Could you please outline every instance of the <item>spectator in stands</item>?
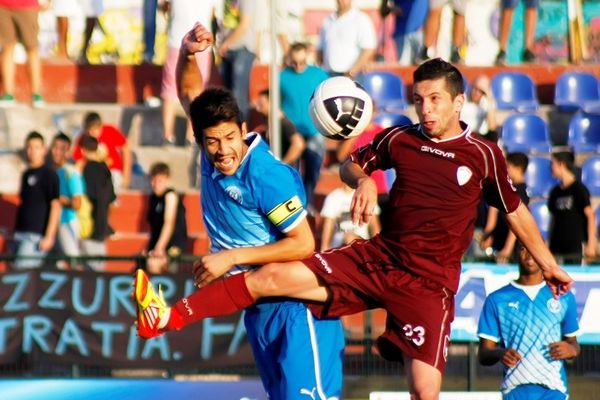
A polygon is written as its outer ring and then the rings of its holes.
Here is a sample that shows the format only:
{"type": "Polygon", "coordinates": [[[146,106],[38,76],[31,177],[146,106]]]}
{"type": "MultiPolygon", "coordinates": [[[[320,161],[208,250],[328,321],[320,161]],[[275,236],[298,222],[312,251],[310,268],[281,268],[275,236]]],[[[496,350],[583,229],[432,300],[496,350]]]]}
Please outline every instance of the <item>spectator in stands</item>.
{"type": "MultiPolygon", "coordinates": [[[[80,226],[77,213],[81,206],[84,193],[83,189],[84,185],[81,173],[75,165],[68,164],[68,160],[70,156],[71,140],[68,136],[60,131],[53,139],[51,146],[51,154],[53,163],[59,178],[60,195],[59,200],[62,208],[58,233],[58,242],[63,255],[71,257],[77,257],[81,255],[80,226]]],[[[76,265],[71,265],[72,269],[76,265]]]]}
{"type": "Polygon", "coordinates": [[[352,220],[351,209],[351,203],[355,190],[345,184],[341,188],[337,188],[332,191],[326,196],[321,212],[322,221],[321,242],[320,251],[324,251],[334,247],[338,247],[351,242],[356,239],[367,239],[379,233],[381,229],[380,218],[379,220],[380,209],[377,205],[367,224],[354,224],[352,220]]]}
{"type": "Polygon", "coordinates": [[[401,65],[412,65],[417,64],[417,59],[419,52],[423,46],[423,26],[427,17],[429,6],[428,0],[382,0],[380,9],[382,18],[384,18],[391,13],[394,17],[395,23],[392,35],[396,46],[398,60],[401,65]]]}
{"type": "Polygon", "coordinates": [[[73,158],[76,162],[82,159],[81,140],[86,134],[93,136],[98,140],[98,154],[99,160],[104,161],[110,170],[113,182],[113,187],[117,192],[121,189],[127,189],[130,183],[132,168],[132,156],[127,139],[121,131],[115,126],[103,123],[99,114],[95,112],[89,112],[84,118],[81,134],[75,145],[73,153],[73,158]]]}
{"type": "MultiPolygon", "coordinates": [[[[164,143],[173,145],[176,143],[175,130],[176,113],[178,106],[178,101],[175,77],[175,71],[181,40],[190,27],[197,21],[206,26],[210,26],[211,21],[215,14],[218,0],[206,0],[199,2],[195,0],[170,0],[168,11],[169,16],[167,57],[162,72],[161,96],[162,100],[163,138],[164,143]]],[[[196,54],[196,61],[201,72],[205,85],[210,79],[212,64],[212,51],[196,54]]],[[[187,127],[186,132],[186,144],[193,144],[193,133],[190,122],[186,120],[187,127]]]]}
{"type": "Polygon", "coordinates": [[[478,334],[480,339],[478,356],[481,365],[491,365],[501,362],[504,368],[501,389],[504,399],[568,399],[568,388],[564,360],[573,359],[579,355],[580,349],[576,336],[578,329],[576,299],[571,291],[557,298],[553,298],[553,294],[544,280],[541,269],[531,255],[522,245],[518,244],[517,249],[519,256],[519,275],[518,279],[490,294],[485,301],[479,322],[478,334]]]}
{"type": "Polygon", "coordinates": [[[45,163],[46,149],[43,136],[34,131],[28,134],[25,143],[25,149],[28,162],[28,166],[21,177],[20,198],[21,202],[17,211],[14,233],[14,253],[16,257],[13,265],[15,269],[39,268],[43,262],[43,257],[54,247],[59,224],[61,209],[59,198],[59,179],[54,169],[45,163]],[[37,256],[37,259],[24,259],[20,256],[37,256]]]}
{"type": "MultiPolygon", "coordinates": [[[[519,0],[501,0],[501,12],[499,34],[499,51],[496,60],[496,65],[502,66],[506,64],[506,52],[511,29],[514,10],[519,0]]],[[[522,56],[522,62],[529,63],[535,62],[536,58],[533,50],[535,33],[537,21],[537,8],[540,0],[525,0],[525,15],[524,50],[522,56]]]]}
{"type": "Polygon", "coordinates": [[[353,0],[336,0],[337,10],[326,18],[321,27],[318,45],[318,57],[324,69],[332,75],[346,75],[360,81],[360,75],[374,58],[377,46],[377,39],[373,23],[369,16],[351,5],[353,0]]]}
{"type": "MultiPolygon", "coordinates": [[[[106,255],[106,246],[105,239],[113,233],[108,221],[109,206],[116,198],[111,177],[111,172],[99,153],[99,142],[97,138],[91,135],[87,134],[81,137],[80,142],[83,163],[82,168],[85,187],[85,192],[92,205],[93,232],[89,238],[82,241],[82,255],[91,256],[102,257],[106,255]]],[[[96,271],[104,271],[104,260],[93,260],[83,263],[89,268],[96,271]]]]}
{"type": "Polygon", "coordinates": [[[548,200],[548,206],[552,219],[549,232],[549,248],[560,261],[570,264],[582,264],[582,247],[585,243],[583,254],[588,262],[595,260],[597,239],[595,215],[591,206],[589,189],[577,178],[574,172],[574,155],[569,148],[559,147],[552,151],[551,162],[552,173],[560,182],[551,190],[548,200]]]}
{"type": "Polygon", "coordinates": [[[186,219],[186,211],[181,198],[170,185],[170,170],[168,165],[162,162],[157,162],[150,167],[150,183],[152,191],[148,203],[147,220],[150,226],[150,239],[146,249],[149,257],[147,267],[149,272],[154,273],[167,272],[162,268],[168,264],[163,260],[167,257],[171,258],[179,256],[187,250],[187,240],[188,242],[186,219]],[[156,258],[157,263],[153,262],[156,258]]]}
{"type": "Polygon", "coordinates": [[[282,109],[284,114],[289,118],[304,138],[306,146],[302,156],[301,173],[307,198],[307,203],[311,208],[315,188],[319,179],[324,153],[324,138],[318,132],[309,115],[309,102],[314,91],[319,84],[328,78],[328,74],[318,66],[309,65],[307,61],[307,46],[303,43],[295,43],[291,45],[287,60],[288,65],[280,73],[280,88],[282,109]]]}
{"type": "Polygon", "coordinates": [[[142,13],[143,21],[143,39],[144,45],[143,58],[142,62],[146,64],[153,64],[155,52],[156,26],[156,16],[158,9],[158,0],[143,0],[143,9],[142,13]]]}
{"type": "MultiPolygon", "coordinates": [[[[303,137],[297,130],[293,123],[286,117],[284,113],[280,112],[280,145],[279,154],[281,161],[298,169],[298,162],[305,148],[305,142],[303,137]]],[[[269,89],[264,89],[259,94],[256,101],[256,110],[266,118],[266,123],[263,132],[260,132],[269,143],[271,139],[268,127],[268,120],[270,112],[270,102],[269,89]]]]}
{"type": "MultiPolygon", "coordinates": [[[[421,50],[417,62],[426,60],[433,56],[431,48],[437,43],[441,22],[441,16],[444,5],[450,1],[448,0],[429,0],[430,7],[425,25],[424,38],[424,45],[421,50]]],[[[465,42],[466,33],[465,22],[465,13],[468,0],[450,0],[453,11],[452,42],[450,56],[450,62],[455,63],[459,63],[463,62],[463,58],[461,54],[461,50],[465,42]]]]}
{"type": "MultiPolygon", "coordinates": [[[[495,255],[496,262],[500,264],[510,262],[516,262],[518,259],[518,254],[515,250],[516,236],[509,228],[504,216],[500,214],[497,208],[488,207],[487,220],[480,241],[482,249],[492,248],[495,255]]],[[[508,174],[521,199],[524,204],[529,204],[529,199],[526,189],[525,174],[528,164],[528,156],[520,152],[507,154],[506,158],[508,174]]]]}
{"type": "Polygon", "coordinates": [[[100,25],[99,16],[104,12],[104,0],[81,0],[80,3],[82,9],[85,16],[85,23],[82,47],[78,61],[81,64],[88,64],[89,62],[87,55],[92,35],[95,28],[97,26],[105,32],[101,24],[100,25]]]}
{"type": "Polygon", "coordinates": [[[30,78],[32,94],[32,105],[35,107],[45,105],[41,92],[41,66],[39,50],[38,34],[39,30],[38,19],[39,9],[38,0],[24,0],[20,1],[0,0],[0,42],[1,52],[3,94],[0,98],[0,105],[11,105],[15,103],[15,62],[13,56],[17,39],[24,45],[27,55],[27,61],[30,78]]]}
{"type": "Polygon", "coordinates": [[[52,0],[51,4],[53,12],[56,17],[57,40],[56,51],[56,55],[60,61],[69,61],[68,44],[69,18],[77,14],[78,10],[78,3],[72,0],[52,0]]]}
{"type": "Polygon", "coordinates": [[[294,38],[294,25],[289,23],[290,20],[289,15],[293,11],[296,6],[289,1],[285,0],[273,0],[275,20],[275,27],[274,31],[277,39],[276,53],[272,55],[270,38],[271,28],[270,16],[271,4],[270,0],[259,0],[259,8],[261,11],[261,17],[257,21],[258,26],[255,27],[257,36],[256,57],[257,62],[262,63],[270,63],[273,56],[280,64],[283,55],[288,53],[290,42],[290,38],[294,38]]]}
{"type": "Polygon", "coordinates": [[[225,9],[224,22],[227,23],[222,42],[217,47],[217,54],[222,57],[221,68],[221,74],[224,86],[233,91],[242,112],[244,118],[248,118],[249,91],[250,77],[257,50],[257,30],[260,26],[260,22],[269,18],[263,14],[265,10],[259,7],[259,0],[225,0],[225,9]]]}
{"type": "Polygon", "coordinates": [[[461,112],[461,119],[469,124],[472,132],[483,138],[496,142],[498,141],[498,137],[496,117],[496,104],[491,87],[490,79],[485,75],[478,75],[473,81],[470,89],[468,98],[461,112]]]}

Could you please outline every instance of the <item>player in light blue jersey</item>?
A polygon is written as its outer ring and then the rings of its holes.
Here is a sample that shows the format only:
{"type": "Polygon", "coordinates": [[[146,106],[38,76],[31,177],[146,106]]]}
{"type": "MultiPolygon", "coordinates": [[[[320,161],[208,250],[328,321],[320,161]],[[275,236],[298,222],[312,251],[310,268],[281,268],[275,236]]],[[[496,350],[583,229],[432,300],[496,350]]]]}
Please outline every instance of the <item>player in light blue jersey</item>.
{"type": "Polygon", "coordinates": [[[504,364],[504,376],[501,387],[504,399],[515,400],[555,400],[568,398],[568,389],[566,373],[563,360],[576,357],[581,351],[575,335],[579,329],[574,296],[570,291],[556,300],[543,278],[541,269],[524,247],[519,245],[519,279],[490,294],[485,301],[479,322],[478,333],[480,338],[479,349],[479,360],[482,365],[492,365],[499,361],[504,364]]]}
{"type": "MultiPolygon", "coordinates": [[[[302,182],[296,170],[275,158],[266,144],[257,133],[248,133],[235,99],[231,92],[220,88],[209,88],[200,93],[201,83],[194,57],[203,47],[195,35],[204,28],[196,27],[186,35],[182,44],[177,73],[182,103],[192,123],[196,140],[202,152],[201,202],[204,222],[211,241],[211,253],[202,257],[195,267],[197,279],[215,280],[226,274],[235,274],[269,262],[296,260],[309,256],[314,250],[314,239],[306,217],[305,203],[306,199],[302,182]]],[[[342,394],[342,367],[344,344],[343,332],[339,318],[316,320],[302,302],[285,299],[266,299],[245,310],[245,324],[248,336],[264,386],[271,400],[318,399],[339,399],[342,394]]]]}

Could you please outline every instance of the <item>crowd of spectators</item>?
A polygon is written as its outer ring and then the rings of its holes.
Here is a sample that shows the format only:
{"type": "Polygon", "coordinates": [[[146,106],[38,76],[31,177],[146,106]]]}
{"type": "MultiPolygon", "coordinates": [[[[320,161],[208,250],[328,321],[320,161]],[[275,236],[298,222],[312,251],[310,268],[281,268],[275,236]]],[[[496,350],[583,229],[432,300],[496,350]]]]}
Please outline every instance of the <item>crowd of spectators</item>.
{"type": "MultiPolygon", "coordinates": [[[[315,191],[325,160],[334,165],[344,159],[355,147],[371,139],[383,128],[374,121],[360,139],[343,143],[328,160],[326,140],[317,131],[308,114],[308,103],[315,88],[329,76],[346,75],[360,82],[377,59],[381,43],[372,14],[359,10],[351,0],[336,0],[336,9],[323,19],[316,42],[300,41],[294,24],[290,24],[290,15],[297,13],[293,6],[281,0],[275,1],[275,27],[269,27],[270,2],[266,0],[211,0],[199,6],[189,0],[143,0],[143,63],[153,64],[155,60],[156,17],[158,12],[166,12],[168,17],[166,58],[163,66],[161,95],[163,144],[175,145],[175,117],[178,106],[176,82],[177,55],[183,34],[197,21],[213,28],[217,39],[214,52],[204,52],[195,59],[206,86],[214,70],[218,71],[223,85],[232,90],[248,123],[252,112],[258,112],[260,121],[267,122],[270,109],[270,97],[268,88],[262,89],[254,104],[249,100],[250,72],[255,61],[262,62],[274,56],[281,60],[280,82],[282,147],[279,152],[283,160],[300,170],[307,196],[308,209],[315,218],[319,217],[319,205],[315,203],[315,191]],[[277,54],[265,55],[264,37],[271,31],[277,36],[279,49],[277,54]]],[[[104,239],[113,232],[106,222],[94,224],[93,235],[83,238],[76,223],[82,197],[91,203],[97,218],[107,220],[109,205],[121,191],[130,187],[133,158],[126,136],[116,127],[103,123],[99,114],[91,112],[82,121],[81,134],[74,139],[60,132],[53,140],[51,150],[60,185],[57,201],[62,207],[59,223],[54,227],[54,198],[49,196],[45,226],[34,229],[22,228],[23,211],[19,211],[17,244],[25,232],[35,234],[40,245],[35,249],[43,254],[51,249],[50,240],[54,235],[63,254],[75,257],[86,254],[105,254],[104,239]],[[69,164],[71,140],[73,164],[69,164]],[[99,177],[111,177],[109,183],[99,177]]],[[[86,18],[83,46],[76,62],[88,63],[86,53],[94,28],[104,29],[97,19],[103,11],[102,0],[75,2],[53,1],[51,5],[34,0],[27,2],[0,0],[0,37],[2,44],[2,104],[14,103],[14,64],[11,54],[16,41],[20,41],[27,50],[33,106],[43,105],[37,35],[37,20],[40,7],[53,7],[57,18],[56,58],[70,58],[67,43],[69,23],[74,7],[83,7],[86,18]]],[[[381,0],[379,19],[393,18],[397,61],[400,65],[413,65],[436,55],[442,9],[448,2],[453,12],[450,61],[464,64],[466,45],[465,16],[469,1],[424,1],[381,0]]],[[[467,101],[461,115],[476,135],[487,140],[498,141],[501,128],[497,122],[495,101],[489,77],[481,74],[466,86],[467,101]]],[[[514,240],[508,239],[501,220],[496,213],[483,210],[482,223],[474,244],[484,249],[491,248],[497,262],[515,261],[512,251],[514,240]]],[[[501,1],[500,8],[499,51],[496,61],[498,65],[506,64],[506,50],[512,17],[517,1],[501,1]]],[[[535,62],[533,47],[538,1],[525,1],[525,39],[524,62],[535,62]]],[[[579,241],[588,243],[585,254],[574,262],[594,258],[591,247],[596,245],[587,222],[593,213],[580,190],[583,203],[577,212],[586,228],[579,241]]],[[[512,178],[516,185],[523,185],[524,167],[518,156],[510,155],[506,159],[517,175],[512,178]]],[[[378,177],[381,214],[385,216],[385,203],[390,183],[383,173],[378,177]]],[[[337,235],[331,229],[345,225],[331,221],[330,205],[324,215],[326,242],[337,235]]],[[[150,244],[146,251],[163,256],[167,249],[164,237],[157,248],[150,244]]],[[[171,172],[160,169],[151,174],[152,182],[168,178],[171,172]]],[[[33,153],[40,139],[34,134],[25,145],[33,153]]],[[[267,124],[250,125],[269,139],[267,124]]],[[[567,161],[553,161],[553,170],[565,165],[560,171],[569,170],[567,161]]],[[[171,198],[163,187],[151,197],[171,198]]],[[[193,142],[192,128],[187,124],[186,145],[193,142]]],[[[375,233],[380,229],[376,223],[372,229],[362,232],[359,237],[375,233]]],[[[21,200],[27,199],[27,186],[22,186],[21,200]]],[[[33,157],[29,162],[34,172],[38,166],[33,157]]],[[[557,199],[548,204],[555,213],[557,199]]]]}

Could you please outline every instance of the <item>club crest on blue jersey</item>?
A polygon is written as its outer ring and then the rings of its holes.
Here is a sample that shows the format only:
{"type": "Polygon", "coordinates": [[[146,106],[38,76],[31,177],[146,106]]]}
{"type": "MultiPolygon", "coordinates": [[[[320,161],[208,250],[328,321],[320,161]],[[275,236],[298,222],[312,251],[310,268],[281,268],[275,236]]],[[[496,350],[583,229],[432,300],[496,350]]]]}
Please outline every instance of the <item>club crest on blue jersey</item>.
{"type": "Polygon", "coordinates": [[[230,197],[235,201],[240,204],[243,204],[243,199],[242,192],[240,188],[236,186],[230,186],[226,188],[225,187],[225,191],[228,195],[230,197]]]}
{"type": "Polygon", "coordinates": [[[547,301],[547,307],[550,312],[555,313],[555,314],[560,312],[562,307],[560,301],[553,298],[552,298],[547,301]]]}

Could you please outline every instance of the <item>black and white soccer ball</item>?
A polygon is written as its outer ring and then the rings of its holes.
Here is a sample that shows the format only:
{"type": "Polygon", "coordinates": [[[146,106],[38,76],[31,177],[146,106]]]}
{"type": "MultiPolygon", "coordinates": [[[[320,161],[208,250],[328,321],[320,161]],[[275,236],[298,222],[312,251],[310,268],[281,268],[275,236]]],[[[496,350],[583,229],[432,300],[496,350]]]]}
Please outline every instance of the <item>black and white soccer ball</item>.
{"type": "Polygon", "coordinates": [[[361,134],[369,124],[372,118],[373,110],[373,103],[370,96],[362,86],[348,77],[340,76],[329,78],[322,82],[315,90],[310,101],[309,110],[310,116],[317,129],[323,136],[337,140],[344,140],[361,134]]]}

